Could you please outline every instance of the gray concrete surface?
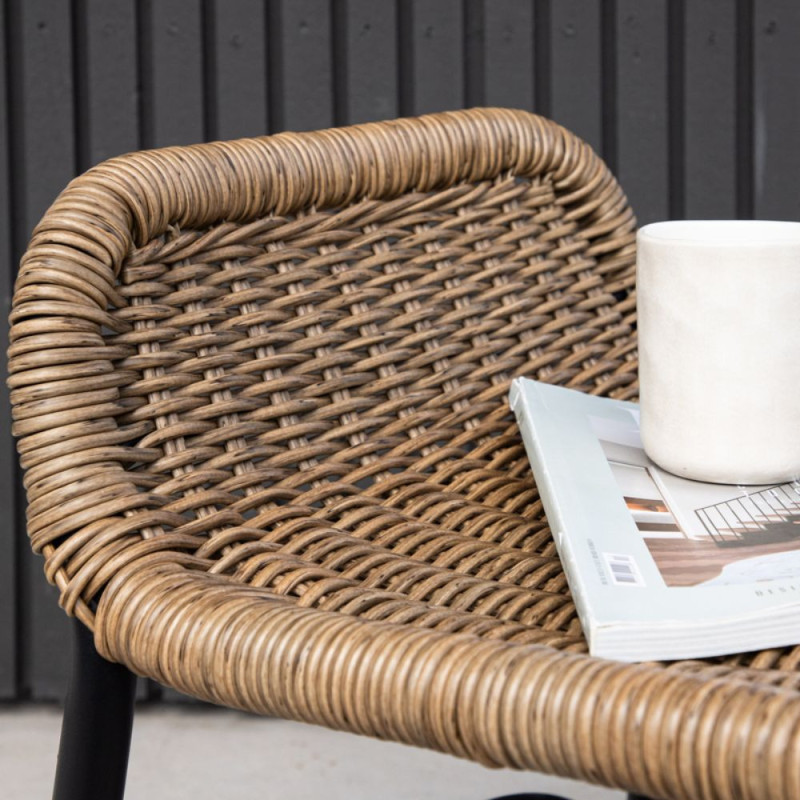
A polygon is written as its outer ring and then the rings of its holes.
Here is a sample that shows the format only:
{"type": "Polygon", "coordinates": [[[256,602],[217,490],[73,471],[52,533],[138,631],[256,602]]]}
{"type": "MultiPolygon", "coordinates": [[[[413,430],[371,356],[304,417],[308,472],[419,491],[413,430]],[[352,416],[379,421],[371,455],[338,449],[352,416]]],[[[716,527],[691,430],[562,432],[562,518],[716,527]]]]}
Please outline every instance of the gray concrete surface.
{"type": "MultiPolygon", "coordinates": [[[[517,792],[550,792],[578,800],[623,800],[623,793],[533,774],[491,770],[448,756],[304,725],[211,708],[138,708],[135,722],[126,800],[344,800],[486,800],[517,792]]],[[[0,708],[0,795],[7,800],[47,800],[50,796],[60,728],[60,710],[38,706],[0,708]]]]}

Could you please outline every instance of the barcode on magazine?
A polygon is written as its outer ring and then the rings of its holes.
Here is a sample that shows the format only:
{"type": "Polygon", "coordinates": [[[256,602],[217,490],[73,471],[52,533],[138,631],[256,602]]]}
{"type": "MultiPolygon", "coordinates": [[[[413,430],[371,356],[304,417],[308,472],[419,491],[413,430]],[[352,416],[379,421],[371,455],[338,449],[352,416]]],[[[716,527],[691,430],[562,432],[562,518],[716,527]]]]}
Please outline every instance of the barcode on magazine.
{"type": "Polygon", "coordinates": [[[605,559],[610,571],[613,583],[617,585],[638,586],[646,586],[642,577],[635,560],[632,556],[624,554],[617,554],[603,553],[605,559]]]}

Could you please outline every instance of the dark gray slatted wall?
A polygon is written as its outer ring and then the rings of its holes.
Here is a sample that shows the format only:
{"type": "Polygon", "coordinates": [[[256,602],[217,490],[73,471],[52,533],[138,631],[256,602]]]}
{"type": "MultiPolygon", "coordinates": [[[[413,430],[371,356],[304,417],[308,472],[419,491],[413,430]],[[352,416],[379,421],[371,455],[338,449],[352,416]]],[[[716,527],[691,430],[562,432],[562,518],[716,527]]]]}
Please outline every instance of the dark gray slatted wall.
{"type": "MultiPolygon", "coordinates": [[[[793,78],[800,67],[800,7],[793,0],[385,0],[0,0],[0,189],[0,257],[6,306],[15,264],[34,224],[58,192],[76,172],[105,158],[132,149],[329,126],[482,104],[519,107],[548,115],[584,137],[603,154],[621,180],[642,223],[660,218],[749,216],[800,218],[800,85],[793,78]]],[[[43,580],[40,560],[30,554],[14,499],[19,497],[18,476],[9,457],[8,410],[2,402],[0,506],[4,512],[0,535],[0,699],[27,696],[43,699],[62,695],[68,630],[53,591],[43,580]]]]}

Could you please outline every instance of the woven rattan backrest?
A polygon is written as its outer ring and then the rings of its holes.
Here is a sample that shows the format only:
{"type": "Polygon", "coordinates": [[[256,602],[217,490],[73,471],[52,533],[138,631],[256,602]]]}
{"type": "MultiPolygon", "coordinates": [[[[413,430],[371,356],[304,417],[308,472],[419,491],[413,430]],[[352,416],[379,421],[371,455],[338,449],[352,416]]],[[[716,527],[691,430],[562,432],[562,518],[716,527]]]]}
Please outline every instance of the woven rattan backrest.
{"type": "Polygon", "coordinates": [[[327,131],[147,152],[110,160],[70,184],[39,225],[21,266],[12,313],[10,384],[28,501],[28,532],[68,610],[92,624],[91,602],[120,566],[167,551],[187,566],[217,572],[301,602],[356,613],[412,616],[427,605],[459,608],[526,626],[534,619],[562,637],[577,636],[576,622],[507,405],[508,381],[521,374],[602,394],[636,395],[633,278],[633,217],[614,178],[585,144],[555,124],[523,112],[476,110],[327,131]],[[505,596],[481,603],[488,579],[509,585],[505,596]],[[466,577],[457,590],[444,587],[438,576],[454,567],[466,577]],[[410,599],[401,609],[391,604],[400,593],[410,599]]]}

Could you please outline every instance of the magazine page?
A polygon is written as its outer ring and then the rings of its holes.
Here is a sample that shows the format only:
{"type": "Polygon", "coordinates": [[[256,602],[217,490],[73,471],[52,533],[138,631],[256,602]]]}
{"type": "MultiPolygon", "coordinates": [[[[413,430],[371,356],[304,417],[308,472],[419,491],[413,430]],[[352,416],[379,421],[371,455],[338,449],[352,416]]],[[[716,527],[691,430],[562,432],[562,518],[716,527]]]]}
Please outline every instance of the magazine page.
{"type": "MultiPolygon", "coordinates": [[[[774,486],[735,486],[697,482],[673,476],[652,463],[642,449],[637,405],[519,378],[512,387],[511,399],[542,495],[545,507],[588,637],[604,627],[655,626],[678,631],[713,622],[721,636],[737,636],[748,620],[762,620],[766,611],[800,604],[800,487],[797,483],[774,486]],[[738,621],[740,626],[725,632],[718,623],[738,621]]],[[[781,622],[785,632],[769,631],[770,646],[800,642],[800,622],[781,622]]]]}

